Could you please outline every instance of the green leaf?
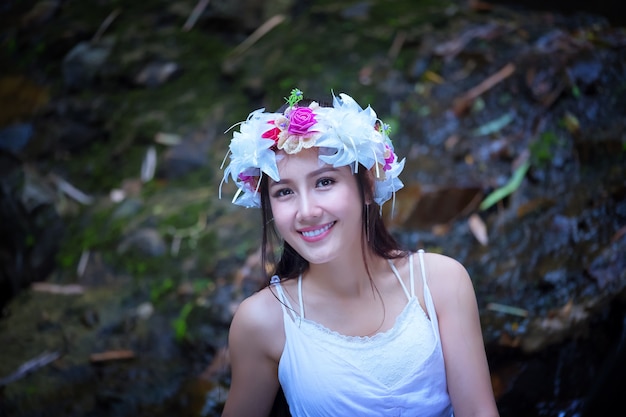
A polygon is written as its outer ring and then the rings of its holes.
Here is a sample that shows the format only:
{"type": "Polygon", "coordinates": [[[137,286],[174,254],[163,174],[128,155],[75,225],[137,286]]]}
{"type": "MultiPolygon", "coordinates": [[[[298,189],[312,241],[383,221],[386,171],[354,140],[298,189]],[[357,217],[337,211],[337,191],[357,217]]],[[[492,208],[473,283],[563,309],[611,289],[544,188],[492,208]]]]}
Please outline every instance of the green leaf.
{"type": "Polygon", "coordinates": [[[514,112],[511,112],[504,115],[481,126],[473,131],[473,136],[482,136],[498,132],[514,120],[514,112]]]}
{"type": "Polygon", "coordinates": [[[480,210],[486,210],[518,189],[524,177],[530,166],[530,161],[526,161],[519,166],[513,174],[510,180],[503,186],[495,190],[486,197],[482,202],[479,207],[480,210]]]}

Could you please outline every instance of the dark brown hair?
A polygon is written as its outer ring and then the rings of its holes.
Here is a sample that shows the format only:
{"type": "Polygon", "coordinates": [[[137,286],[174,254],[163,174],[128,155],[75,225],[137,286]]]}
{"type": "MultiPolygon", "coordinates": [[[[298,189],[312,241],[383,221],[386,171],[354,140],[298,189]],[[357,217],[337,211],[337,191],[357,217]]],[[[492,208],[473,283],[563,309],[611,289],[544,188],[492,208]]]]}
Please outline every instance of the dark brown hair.
{"type": "MultiPolygon", "coordinates": [[[[270,282],[269,277],[276,275],[283,279],[289,279],[296,278],[308,269],[309,263],[294,249],[288,243],[283,241],[274,226],[273,217],[269,196],[268,176],[264,176],[261,180],[260,188],[262,219],[262,263],[265,267],[266,283],[270,282]],[[269,265],[273,265],[272,269],[267,269],[269,265]]],[[[363,227],[362,232],[366,239],[362,239],[362,246],[363,259],[366,260],[366,249],[370,250],[375,254],[384,258],[393,259],[406,256],[407,252],[403,250],[387,228],[381,215],[380,206],[372,201],[374,181],[370,172],[360,164],[356,174],[356,177],[360,198],[363,208],[361,218],[363,227]]]]}
{"type": "MultiPolygon", "coordinates": [[[[269,195],[269,186],[268,175],[261,177],[260,189],[262,220],[262,263],[266,277],[263,287],[268,285],[271,276],[276,275],[282,279],[291,279],[296,278],[308,269],[309,263],[297,251],[281,238],[273,223],[273,217],[269,195]]],[[[377,255],[387,259],[394,259],[407,256],[408,252],[403,250],[387,228],[381,215],[380,206],[373,201],[374,180],[372,174],[363,166],[359,164],[356,176],[356,180],[362,206],[362,233],[361,237],[363,258],[368,275],[373,288],[375,289],[366,260],[366,254],[367,248],[377,255]]],[[[287,403],[282,388],[278,390],[270,415],[272,417],[286,417],[290,415],[287,403]]],[[[309,105],[313,100],[305,99],[298,104],[303,105],[309,105]]],[[[321,106],[330,107],[330,103],[318,101],[321,106]]],[[[276,112],[284,112],[286,104],[276,112]]]]}

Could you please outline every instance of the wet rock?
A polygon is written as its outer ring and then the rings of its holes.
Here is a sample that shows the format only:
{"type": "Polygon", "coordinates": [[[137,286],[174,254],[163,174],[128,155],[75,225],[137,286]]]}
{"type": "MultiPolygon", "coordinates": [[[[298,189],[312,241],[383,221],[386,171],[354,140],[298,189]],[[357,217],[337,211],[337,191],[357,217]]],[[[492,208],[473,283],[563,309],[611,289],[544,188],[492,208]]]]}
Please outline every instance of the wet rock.
{"type": "Polygon", "coordinates": [[[454,185],[447,186],[441,185],[422,185],[414,183],[408,184],[396,194],[396,215],[388,221],[392,226],[404,230],[413,230],[417,229],[428,230],[438,225],[448,224],[474,211],[482,199],[483,195],[482,187],[454,185]]]}
{"type": "Polygon", "coordinates": [[[157,177],[170,179],[179,178],[194,170],[204,167],[209,161],[209,151],[216,134],[212,129],[205,131],[199,131],[185,137],[177,144],[167,149],[164,153],[160,164],[157,171],[157,177]]]}
{"type": "Polygon", "coordinates": [[[29,123],[19,123],[11,125],[0,130],[0,150],[8,151],[17,154],[26,146],[33,134],[33,126],[29,123]]]}
{"type": "MultiPolygon", "coordinates": [[[[184,176],[210,162],[216,171],[226,145],[221,132],[251,109],[282,100],[277,90],[301,81],[303,90],[327,92],[330,83],[356,96],[371,98],[382,119],[395,118],[400,128],[393,136],[399,154],[407,155],[406,189],[397,195],[398,222],[395,232],[406,245],[450,254],[468,266],[476,289],[502,417],[575,415],[610,347],[617,345],[618,327],[606,326],[608,316],[623,316],[624,306],[613,307],[623,276],[624,243],[619,234],[626,218],[624,199],[624,95],[620,88],[624,66],[624,30],[607,30],[602,20],[507,12],[434,14],[428,27],[421,29],[421,11],[411,2],[393,2],[406,8],[400,17],[384,2],[355,3],[354,15],[343,15],[345,5],[281,1],[212,1],[185,39],[173,38],[195,2],[177,2],[177,18],[152,10],[140,15],[122,15],[119,34],[130,47],[127,63],[146,62],[146,51],[167,51],[162,56],[187,68],[213,68],[204,52],[189,59],[181,47],[173,51],[169,39],[181,44],[199,34],[220,45],[215,56],[240,43],[286,3],[284,21],[238,58],[243,77],[222,78],[217,63],[208,83],[217,83],[208,102],[185,101],[184,113],[204,112],[213,104],[225,110],[208,134],[203,128],[183,139],[158,142],[160,173],[148,185],[136,179],[120,181],[124,201],[103,215],[145,226],[149,233],[133,232],[122,239],[121,252],[151,262],[147,254],[163,253],[165,244],[154,227],[163,217],[144,218],[151,202],[174,203],[181,212],[197,213],[180,195],[187,193],[184,176]],[[471,195],[506,184],[529,143],[547,132],[560,140],[546,147],[541,166],[533,165],[518,188],[488,211],[477,213],[471,195]],[[510,62],[517,70],[476,97],[461,118],[450,111],[455,97],[479,85],[510,62]],[[490,240],[480,246],[469,232],[466,213],[483,218],[490,240]],[[507,124],[478,137],[471,133],[508,113],[507,124]],[[178,178],[176,194],[168,192],[168,178],[178,178]],[[407,33],[398,50],[392,33],[407,33]],[[484,21],[505,22],[501,32],[484,21]],[[489,303],[509,307],[498,310],[483,307],[489,303]],[[163,196],[144,200],[144,195],[155,192],[163,196]],[[564,114],[575,124],[563,127],[564,114]],[[551,107],[538,105],[546,97],[551,107]],[[438,44],[442,55],[431,53],[438,44]]],[[[192,250],[177,260],[172,256],[171,288],[160,284],[162,270],[128,278],[122,268],[106,266],[115,253],[104,247],[94,249],[78,278],[72,266],[54,279],[80,282],[86,291],[70,298],[30,291],[10,305],[11,315],[0,322],[1,376],[18,366],[44,349],[67,346],[69,353],[49,368],[4,388],[10,415],[16,412],[70,416],[179,415],[186,413],[162,409],[164,398],[190,405],[194,412],[219,413],[220,400],[226,396],[227,375],[179,392],[178,383],[213,363],[217,345],[223,346],[229,321],[241,298],[261,286],[262,266],[245,260],[258,246],[259,211],[231,210],[228,200],[216,201],[217,187],[209,180],[202,196],[212,209],[207,216],[212,247],[192,250]],[[134,361],[90,364],[86,357],[106,350],[133,349],[134,361]],[[188,305],[193,305],[182,343],[174,343],[172,323],[188,305]],[[100,321],[87,328],[79,319],[89,307],[98,312],[100,321]]],[[[144,151],[153,132],[135,131],[138,120],[156,105],[150,101],[162,91],[134,89],[127,108],[105,110],[110,91],[102,91],[100,81],[113,86],[115,96],[130,85],[116,85],[119,74],[137,74],[108,61],[91,75],[87,65],[76,59],[76,84],[86,89],[54,100],[54,108],[34,122],[35,139],[47,142],[46,151],[27,155],[64,169],[68,156],[85,163],[79,152],[124,119],[125,144],[112,150],[124,164],[120,149],[144,151]],[[40,123],[61,116],[78,124],[70,129],[65,123],[40,123]],[[104,120],[93,120],[93,116],[113,110],[104,120]],[[147,93],[147,102],[133,99],[147,93]],[[139,113],[127,121],[127,112],[139,113]]],[[[29,118],[36,107],[29,100],[25,110],[0,109],[11,123],[29,118]]],[[[34,187],[25,211],[54,203],[34,187]]],[[[167,130],[175,130],[180,120],[176,112],[157,111],[167,130]]],[[[185,97],[197,96],[202,87],[190,80],[179,85],[185,97]]],[[[48,56],[29,69],[43,77],[50,75],[48,56]]],[[[54,46],[66,52],[68,42],[77,42],[75,29],[54,46]]],[[[64,4],[61,13],[74,8],[64,4]]]]}
{"type": "Polygon", "coordinates": [[[231,30],[249,32],[257,28],[266,20],[277,14],[284,13],[295,3],[293,0],[272,0],[263,2],[259,2],[255,0],[214,0],[209,3],[205,13],[206,17],[215,20],[230,21],[234,22],[234,26],[231,30]]]}
{"type": "Polygon", "coordinates": [[[7,126],[13,124],[28,123],[24,121],[34,115],[48,103],[50,99],[48,90],[46,87],[39,85],[32,80],[23,76],[5,76],[0,79],[0,102],[5,103],[10,103],[10,105],[4,105],[0,106],[0,127],[7,126]]]}
{"type": "Polygon", "coordinates": [[[0,234],[1,238],[0,243],[0,308],[23,288],[36,280],[44,280],[55,267],[55,257],[64,228],[63,224],[55,208],[54,190],[33,172],[28,172],[22,162],[10,154],[0,151],[0,234]]]}
{"type": "Polygon", "coordinates": [[[157,87],[171,80],[181,73],[182,69],[178,63],[169,61],[170,62],[153,62],[148,64],[143,68],[140,71],[134,78],[134,84],[141,86],[151,88],[157,87]]]}
{"type": "Polygon", "coordinates": [[[81,322],[88,328],[96,328],[100,322],[100,318],[98,313],[97,310],[93,309],[88,309],[82,313],[81,318],[81,322]]]}
{"type": "Polygon", "coordinates": [[[21,18],[21,26],[26,29],[32,29],[33,26],[44,23],[52,18],[59,8],[59,0],[40,0],[21,18]]]}
{"type": "Polygon", "coordinates": [[[94,80],[110,55],[114,43],[112,39],[106,39],[100,42],[82,42],[76,45],[65,57],[63,61],[63,77],[66,86],[73,89],[80,89],[89,86],[94,80]]]}
{"type": "Polygon", "coordinates": [[[341,10],[340,14],[343,18],[351,20],[366,20],[370,12],[371,6],[370,2],[362,1],[363,2],[358,2],[352,5],[348,6],[341,10]]]}
{"type": "Polygon", "coordinates": [[[164,239],[157,230],[149,228],[142,228],[131,233],[123,239],[116,249],[118,253],[123,254],[134,251],[144,255],[156,257],[164,255],[168,249],[164,239]]]}

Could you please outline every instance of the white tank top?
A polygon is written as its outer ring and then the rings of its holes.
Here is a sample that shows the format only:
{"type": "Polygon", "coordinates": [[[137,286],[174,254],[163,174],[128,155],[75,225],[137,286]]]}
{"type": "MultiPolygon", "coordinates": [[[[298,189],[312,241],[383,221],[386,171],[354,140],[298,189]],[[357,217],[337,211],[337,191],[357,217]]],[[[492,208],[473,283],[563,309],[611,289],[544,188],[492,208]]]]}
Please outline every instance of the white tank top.
{"type": "Polygon", "coordinates": [[[278,282],[273,282],[282,303],[286,341],[279,363],[278,376],[293,417],[350,416],[388,417],[393,416],[448,417],[454,415],[447,390],[445,368],[435,309],[426,281],[422,249],[419,253],[425,300],[428,316],[424,313],[414,292],[413,260],[410,254],[410,293],[406,287],[392,261],[389,264],[407,296],[408,302],[391,329],[371,336],[346,336],[304,317],[302,298],[301,276],[298,283],[299,315],[294,311],[278,282]]]}

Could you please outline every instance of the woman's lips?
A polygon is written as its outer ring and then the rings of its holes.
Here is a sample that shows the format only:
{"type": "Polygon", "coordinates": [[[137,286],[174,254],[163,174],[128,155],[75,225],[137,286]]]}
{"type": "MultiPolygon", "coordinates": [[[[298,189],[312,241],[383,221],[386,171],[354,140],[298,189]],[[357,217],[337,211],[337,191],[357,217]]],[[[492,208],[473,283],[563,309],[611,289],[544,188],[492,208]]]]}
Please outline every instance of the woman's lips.
{"type": "Polygon", "coordinates": [[[299,231],[306,241],[313,241],[318,240],[325,236],[330,229],[334,226],[335,222],[332,222],[320,227],[318,226],[311,228],[303,229],[299,231]]]}

